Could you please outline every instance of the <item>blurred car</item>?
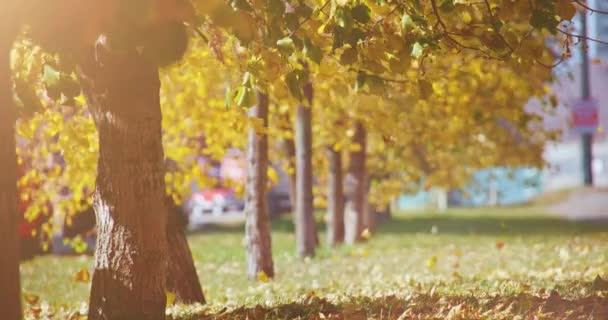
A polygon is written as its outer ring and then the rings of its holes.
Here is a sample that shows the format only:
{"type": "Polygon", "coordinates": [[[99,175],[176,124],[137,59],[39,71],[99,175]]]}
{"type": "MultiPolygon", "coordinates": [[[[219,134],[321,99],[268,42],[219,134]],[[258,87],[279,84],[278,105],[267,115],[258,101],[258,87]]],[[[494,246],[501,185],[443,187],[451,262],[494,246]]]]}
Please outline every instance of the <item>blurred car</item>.
{"type": "Polygon", "coordinates": [[[232,189],[221,187],[209,189],[193,192],[186,202],[186,212],[188,212],[189,222],[193,224],[200,224],[204,223],[206,217],[211,216],[218,217],[230,212],[242,212],[244,209],[244,201],[238,198],[232,189]]]}
{"type": "Polygon", "coordinates": [[[279,185],[271,189],[268,193],[268,210],[271,217],[277,217],[283,214],[287,214],[292,212],[292,206],[288,188],[289,187],[283,188],[279,185]]]}

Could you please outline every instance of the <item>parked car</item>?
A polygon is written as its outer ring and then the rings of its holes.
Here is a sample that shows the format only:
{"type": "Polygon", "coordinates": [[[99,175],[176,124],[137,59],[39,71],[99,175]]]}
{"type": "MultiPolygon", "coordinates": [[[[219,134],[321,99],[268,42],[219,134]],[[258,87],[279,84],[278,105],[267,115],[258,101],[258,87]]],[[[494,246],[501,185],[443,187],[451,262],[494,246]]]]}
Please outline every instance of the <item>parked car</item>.
{"type": "Polygon", "coordinates": [[[204,223],[206,217],[211,216],[218,217],[230,212],[242,212],[244,209],[244,202],[242,199],[238,199],[234,191],[231,189],[223,187],[219,187],[217,188],[207,189],[200,191],[195,191],[187,200],[185,204],[185,208],[188,213],[190,223],[196,224],[200,224],[204,223]]]}
{"type": "Polygon", "coordinates": [[[283,214],[287,214],[292,212],[292,206],[290,197],[288,189],[278,186],[271,189],[268,193],[268,210],[271,217],[277,217],[283,214]]]}

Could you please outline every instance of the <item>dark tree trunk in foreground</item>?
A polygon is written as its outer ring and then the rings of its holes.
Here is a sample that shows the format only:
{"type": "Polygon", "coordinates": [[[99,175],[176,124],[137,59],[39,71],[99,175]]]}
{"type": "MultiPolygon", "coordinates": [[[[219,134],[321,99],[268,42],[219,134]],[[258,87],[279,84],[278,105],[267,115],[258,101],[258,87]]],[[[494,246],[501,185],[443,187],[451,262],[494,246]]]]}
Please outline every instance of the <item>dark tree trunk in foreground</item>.
{"type": "Polygon", "coordinates": [[[296,112],[295,138],[296,148],[296,199],[295,210],[297,255],[302,258],[314,256],[317,241],[314,217],[312,174],[312,114],[311,110],[312,100],[312,84],[307,84],[304,90],[309,102],[309,106],[303,105],[298,106],[296,112]]]}
{"type": "Polygon", "coordinates": [[[326,151],[328,160],[328,187],[327,238],[328,245],[332,247],[344,242],[345,231],[344,218],[344,208],[345,202],[343,186],[342,159],[341,151],[335,151],[332,147],[328,147],[326,151]]]}
{"type": "Polygon", "coordinates": [[[355,133],[353,138],[353,142],[359,144],[361,148],[359,151],[354,151],[350,153],[350,160],[349,171],[347,175],[347,192],[346,235],[346,242],[350,244],[363,240],[362,235],[364,228],[367,199],[366,201],[367,191],[367,177],[365,164],[366,158],[366,130],[361,122],[355,122],[355,133]]]}
{"type": "Polygon", "coordinates": [[[7,26],[8,15],[0,26],[0,167],[4,171],[0,175],[0,252],[3,256],[0,260],[0,311],[4,320],[18,320],[22,318],[20,287],[19,261],[20,257],[18,230],[18,226],[20,219],[17,204],[18,193],[17,188],[17,161],[15,136],[16,108],[13,102],[12,86],[10,64],[10,52],[17,28],[13,26],[7,26]]]}
{"type": "Polygon", "coordinates": [[[200,282],[198,277],[190,248],[184,231],[187,224],[187,220],[183,215],[180,208],[174,204],[172,200],[168,200],[169,212],[167,230],[167,237],[169,252],[169,261],[167,275],[167,291],[171,292],[176,295],[176,302],[187,304],[199,303],[203,304],[206,302],[200,282]]]}
{"type": "MultiPolygon", "coordinates": [[[[247,158],[248,162],[245,211],[246,221],[247,265],[247,274],[250,279],[256,279],[262,273],[269,277],[274,277],[274,269],[272,257],[270,221],[267,202],[268,166],[268,138],[266,133],[259,133],[250,126],[248,134],[248,141],[247,158]]],[[[257,105],[251,108],[248,117],[263,120],[264,128],[268,128],[268,95],[257,91],[257,105]]]]}
{"type": "Polygon", "coordinates": [[[165,199],[164,160],[161,135],[160,84],[157,67],[141,57],[136,49],[121,52],[98,55],[96,59],[83,65],[81,79],[99,133],[99,150],[98,171],[94,201],[97,223],[97,241],[89,308],[88,320],[160,320],[165,319],[167,252],[167,204],[165,199]]]}

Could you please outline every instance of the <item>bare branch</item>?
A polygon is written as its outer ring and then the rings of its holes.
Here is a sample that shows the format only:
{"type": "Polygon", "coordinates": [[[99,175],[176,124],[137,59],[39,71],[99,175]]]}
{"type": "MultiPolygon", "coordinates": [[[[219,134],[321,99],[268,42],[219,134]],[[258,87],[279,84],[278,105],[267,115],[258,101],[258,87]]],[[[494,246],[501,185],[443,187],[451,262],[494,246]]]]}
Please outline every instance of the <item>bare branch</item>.
{"type": "Polygon", "coordinates": [[[608,11],[605,11],[592,8],[583,2],[579,0],[573,0],[572,2],[577,4],[582,7],[594,13],[603,14],[608,15],[608,11]]]}
{"type": "Polygon", "coordinates": [[[580,40],[586,40],[594,42],[608,45],[608,41],[606,41],[581,35],[573,34],[558,28],[558,32],[562,33],[562,34],[576,38],[580,40]]]}

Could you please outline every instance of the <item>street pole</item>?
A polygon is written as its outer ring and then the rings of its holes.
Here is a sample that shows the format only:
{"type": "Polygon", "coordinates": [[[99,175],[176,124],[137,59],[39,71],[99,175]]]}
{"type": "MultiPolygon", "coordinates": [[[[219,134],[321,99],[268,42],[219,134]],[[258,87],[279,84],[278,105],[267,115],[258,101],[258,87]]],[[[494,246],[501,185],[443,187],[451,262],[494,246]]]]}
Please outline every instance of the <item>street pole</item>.
{"type": "MultiPolygon", "coordinates": [[[[588,47],[587,37],[588,35],[587,16],[587,11],[581,12],[582,34],[581,43],[582,65],[582,82],[581,80],[582,88],[582,98],[585,102],[591,99],[590,76],[589,64],[588,47]]],[[[584,186],[593,186],[592,160],[593,156],[592,150],[593,134],[591,133],[582,133],[582,150],[584,182],[584,186]]]]}

